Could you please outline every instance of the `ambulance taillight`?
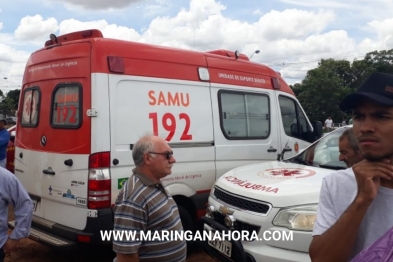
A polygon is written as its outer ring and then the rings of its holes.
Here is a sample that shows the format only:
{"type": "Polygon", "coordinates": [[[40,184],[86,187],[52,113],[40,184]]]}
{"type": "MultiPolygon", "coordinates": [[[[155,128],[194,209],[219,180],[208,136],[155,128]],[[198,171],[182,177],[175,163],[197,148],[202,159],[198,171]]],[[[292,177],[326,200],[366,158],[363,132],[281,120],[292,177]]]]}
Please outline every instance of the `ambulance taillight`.
{"type": "Polygon", "coordinates": [[[111,189],[110,166],[110,152],[98,152],[89,156],[89,168],[88,191],[88,209],[95,209],[110,208],[111,202],[111,189]]]}

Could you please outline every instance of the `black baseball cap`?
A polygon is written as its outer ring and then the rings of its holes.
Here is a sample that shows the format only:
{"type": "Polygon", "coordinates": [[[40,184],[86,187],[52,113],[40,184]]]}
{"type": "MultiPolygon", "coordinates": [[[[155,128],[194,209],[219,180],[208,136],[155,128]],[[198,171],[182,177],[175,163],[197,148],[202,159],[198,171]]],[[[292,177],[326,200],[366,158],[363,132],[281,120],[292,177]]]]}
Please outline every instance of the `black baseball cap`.
{"type": "Polygon", "coordinates": [[[383,106],[393,106],[393,74],[375,72],[371,74],[369,78],[364,81],[355,93],[350,94],[344,97],[340,103],[339,108],[343,111],[347,111],[355,108],[360,98],[364,98],[377,103],[383,106]]]}
{"type": "Polygon", "coordinates": [[[7,121],[5,119],[1,119],[0,122],[4,122],[5,125],[7,125],[7,121]]]}

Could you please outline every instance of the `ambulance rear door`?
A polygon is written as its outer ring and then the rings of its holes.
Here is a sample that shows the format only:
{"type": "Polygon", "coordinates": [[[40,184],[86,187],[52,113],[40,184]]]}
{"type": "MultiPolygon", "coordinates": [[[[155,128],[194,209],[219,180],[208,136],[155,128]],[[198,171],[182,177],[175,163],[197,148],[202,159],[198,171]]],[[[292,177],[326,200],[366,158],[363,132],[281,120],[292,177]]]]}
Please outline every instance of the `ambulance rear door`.
{"type": "Polygon", "coordinates": [[[80,230],[85,228],[87,217],[87,201],[88,163],[91,146],[91,119],[86,114],[86,110],[91,107],[90,56],[91,45],[88,41],[79,43],[58,45],[35,53],[30,57],[26,68],[20,100],[16,139],[15,166],[15,173],[27,190],[34,202],[34,218],[48,226],[55,223],[80,230]]]}

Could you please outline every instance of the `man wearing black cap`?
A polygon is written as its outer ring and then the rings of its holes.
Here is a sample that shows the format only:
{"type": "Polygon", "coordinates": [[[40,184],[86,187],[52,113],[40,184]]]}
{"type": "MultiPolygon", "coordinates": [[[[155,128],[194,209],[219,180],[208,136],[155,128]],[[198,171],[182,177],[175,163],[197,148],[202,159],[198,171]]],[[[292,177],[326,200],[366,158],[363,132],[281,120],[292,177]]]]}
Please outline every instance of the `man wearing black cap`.
{"type": "Polygon", "coordinates": [[[350,168],[332,173],[324,178],[322,184],[316,220],[313,233],[313,240],[310,246],[309,253],[312,261],[348,261],[370,245],[386,232],[393,227],[393,74],[373,73],[359,88],[356,92],[345,97],[340,104],[340,110],[353,112],[353,131],[364,159],[350,168]]]}
{"type": "Polygon", "coordinates": [[[0,122],[0,166],[4,168],[6,168],[6,158],[7,154],[6,150],[10,139],[10,133],[6,130],[5,126],[7,123],[5,119],[1,119],[0,122]]]}

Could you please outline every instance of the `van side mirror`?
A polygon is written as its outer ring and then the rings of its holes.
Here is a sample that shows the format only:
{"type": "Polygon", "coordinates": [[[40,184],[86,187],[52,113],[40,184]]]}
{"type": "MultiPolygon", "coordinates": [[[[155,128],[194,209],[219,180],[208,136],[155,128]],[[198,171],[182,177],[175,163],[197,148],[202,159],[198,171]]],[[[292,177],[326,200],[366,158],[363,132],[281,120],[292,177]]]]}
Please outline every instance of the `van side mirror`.
{"type": "Polygon", "coordinates": [[[10,134],[10,141],[15,142],[15,138],[16,132],[14,131],[13,130],[10,134]]]}
{"type": "Polygon", "coordinates": [[[321,121],[315,121],[312,123],[313,127],[313,139],[312,143],[313,142],[317,140],[322,137],[323,131],[323,126],[321,121]]]}

